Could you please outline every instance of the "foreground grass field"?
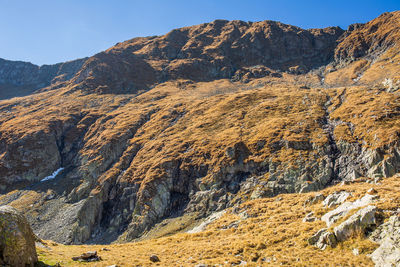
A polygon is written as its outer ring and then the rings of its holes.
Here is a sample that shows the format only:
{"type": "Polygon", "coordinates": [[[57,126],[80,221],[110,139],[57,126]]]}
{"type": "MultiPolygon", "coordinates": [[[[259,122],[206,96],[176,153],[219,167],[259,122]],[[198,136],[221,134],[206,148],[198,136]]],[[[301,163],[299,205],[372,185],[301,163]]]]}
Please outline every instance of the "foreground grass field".
{"type": "MultiPolygon", "coordinates": [[[[341,244],[334,249],[330,248],[322,251],[308,244],[307,239],[318,230],[325,227],[325,223],[319,220],[305,223],[301,220],[312,210],[318,218],[328,210],[320,203],[309,206],[303,205],[305,201],[316,194],[316,192],[304,194],[288,194],[270,198],[258,199],[246,202],[234,210],[229,210],[220,218],[209,225],[205,231],[193,234],[179,233],[164,237],[132,243],[104,245],[62,245],[49,241],[45,242],[49,248],[38,248],[39,258],[43,264],[54,265],[58,263],[62,266],[107,266],[111,265],[124,266],[193,266],[197,264],[224,266],[240,265],[259,266],[374,266],[368,255],[378,246],[361,235],[341,244]],[[103,261],[88,263],[74,262],[71,258],[87,251],[97,251],[103,261]],[[149,257],[155,253],[161,260],[157,263],[152,263],[149,257]],[[359,255],[352,254],[355,248],[359,250],[359,255]]],[[[350,200],[360,199],[372,186],[377,192],[379,199],[375,205],[383,210],[386,215],[400,206],[400,178],[393,177],[384,180],[377,184],[366,183],[364,178],[350,184],[334,186],[321,191],[326,196],[336,191],[346,190],[352,194],[350,200]]]]}

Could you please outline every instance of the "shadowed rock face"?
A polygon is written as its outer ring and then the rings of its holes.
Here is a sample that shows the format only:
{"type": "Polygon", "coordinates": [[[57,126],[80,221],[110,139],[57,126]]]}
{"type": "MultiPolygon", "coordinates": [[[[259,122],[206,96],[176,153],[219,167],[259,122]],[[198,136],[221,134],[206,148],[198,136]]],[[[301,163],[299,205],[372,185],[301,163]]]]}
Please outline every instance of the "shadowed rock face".
{"type": "Polygon", "coordinates": [[[28,95],[40,89],[53,84],[54,85],[70,79],[79,71],[86,59],[87,58],[57,64],[38,66],[30,63],[18,61],[12,61],[0,59],[0,99],[4,99],[19,96],[23,96],[28,95]]]}
{"type": "Polygon", "coordinates": [[[303,30],[297,27],[269,21],[254,23],[219,21],[175,30],[164,36],[137,38],[119,44],[88,59],[71,79],[51,86],[29,96],[0,102],[0,177],[1,203],[22,208],[40,237],[66,243],[126,241],[137,238],[159,221],[169,216],[178,216],[188,212],[196,212],[200,217],[233,206],[251,197],[269,197],[284,193],[307,192],[321,189],[335,182],[367,176],[377,179],[391,176],[400,170],[399,124],[400,98],[395,89],[388,90],[381,82],[390,77],[395,85],[400,68],[397,42],[390,46],[380,46],[381,51],[372,62],[367,58],[376,51],[373,45],[359,60],[347,52],[358,37],[367,38],[368,25],[380,25],[374,33],[386,32],[389,39],[399,26],[386,14],[367,24],[354,26],[345,33],[338,28],[303,30]],[[55,178],[40,182],[57,170],[62,170],[55,178]]]}

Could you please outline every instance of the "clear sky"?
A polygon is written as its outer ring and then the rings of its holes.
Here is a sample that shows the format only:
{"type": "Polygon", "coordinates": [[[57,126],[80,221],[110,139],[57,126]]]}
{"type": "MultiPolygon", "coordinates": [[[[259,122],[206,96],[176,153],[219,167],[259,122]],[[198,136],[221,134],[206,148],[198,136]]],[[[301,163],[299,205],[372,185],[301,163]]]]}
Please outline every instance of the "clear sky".
{"type": "Polygon", "coordinates": [[[28,61],[37,64],[50,64],[92,55],[108,48],[118,42],[130,39],[134,37],[164,34],[175,28],[208,22],[218,19],[253,21],[268,20],[275,20],[305,28],[317,28],[329,26],[338,26],[345,28],[352,23],[369,21],[384,12],[400,10],[400,0],[249,0],[109,0],[0,0],[0,58],[28,61]]]}

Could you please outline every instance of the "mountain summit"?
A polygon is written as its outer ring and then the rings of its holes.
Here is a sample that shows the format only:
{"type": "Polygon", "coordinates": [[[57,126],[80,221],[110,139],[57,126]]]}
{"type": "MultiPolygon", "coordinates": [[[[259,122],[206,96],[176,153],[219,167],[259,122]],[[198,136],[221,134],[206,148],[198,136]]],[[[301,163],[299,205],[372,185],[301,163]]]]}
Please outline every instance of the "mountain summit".
{"type": "MultiPolygon", "coordinates": [[[[399,95],[400,81],[400,11],[384,14],[365,24],[353,24],[346,31],[336,27],[306,30],[274,21],[250,22],[217,20],[213,22],[174,30],[163,36],[136,38],[118,44],[92,57],[55,65],[38,67],[28,63],[0,60],[0,122],[0,203],[23,209],[38,237],[68,244],[123,242],[144,238],[159,222],[172,218],[191,218],[195,221],[252,199],[275,196],[285,193],[303,193],[320,190],[343,181],[352,181],[361,177],[390,177],[400,171],[400,99],[399,95]]],[[[185,222],[180,230],[189,229],[192,224],[185,222]]]]}

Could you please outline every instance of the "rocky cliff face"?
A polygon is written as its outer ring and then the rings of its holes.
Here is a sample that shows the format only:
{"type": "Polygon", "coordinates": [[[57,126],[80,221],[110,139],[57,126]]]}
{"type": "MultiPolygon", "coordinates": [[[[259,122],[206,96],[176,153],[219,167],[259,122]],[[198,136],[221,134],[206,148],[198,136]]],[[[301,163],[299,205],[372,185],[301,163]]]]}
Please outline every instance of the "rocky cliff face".
{"type": "Polygon", "coordinates": [[[12,61],[0,59],[0,99],[5,99],[17,96],[23,96],[28,95],[38,90],[48,86],[57,84],[70,79],[79,71],[87,58],[85,58],[58,64],[38,66],[30,63],[18,61],[12,61]]]}
{"type": "Polygon", "coordinates": [[[388,46],[383,40],[380,46],[374,45],[375,40],[390,38],[399,28],[399,12],[386,14],[364,25],[353,26],[345,32],[338,28],[305,30],[292,26],[270,21],[255,23],[220,21],[175,30],[164,36],[132,39],[88,59],[74,76],[66,76],[66,82],[32,96],[0,102],[0,181],[2,193],[0,203],[23,207],[35,230],[43,238],[68,243],[125,241],[137,238],[159,221],[170,216],[194,213],[201,217],[253,198],[274,196],[278,194],[314,191],[343,180],[354,180],[361,176],[388,177],[399,171],[400,161],[398,116],[400,108],[396,76],[400,69],[399,44],[394,38],[388,46]],[[360,39],[371,40],[360,55],[352,50],[354,41],[360,39]],[[372,37],[369,30],[374,24],[377,28],[372,37]],[[392,83],[381,84],[390,79],[392,83]]]}

